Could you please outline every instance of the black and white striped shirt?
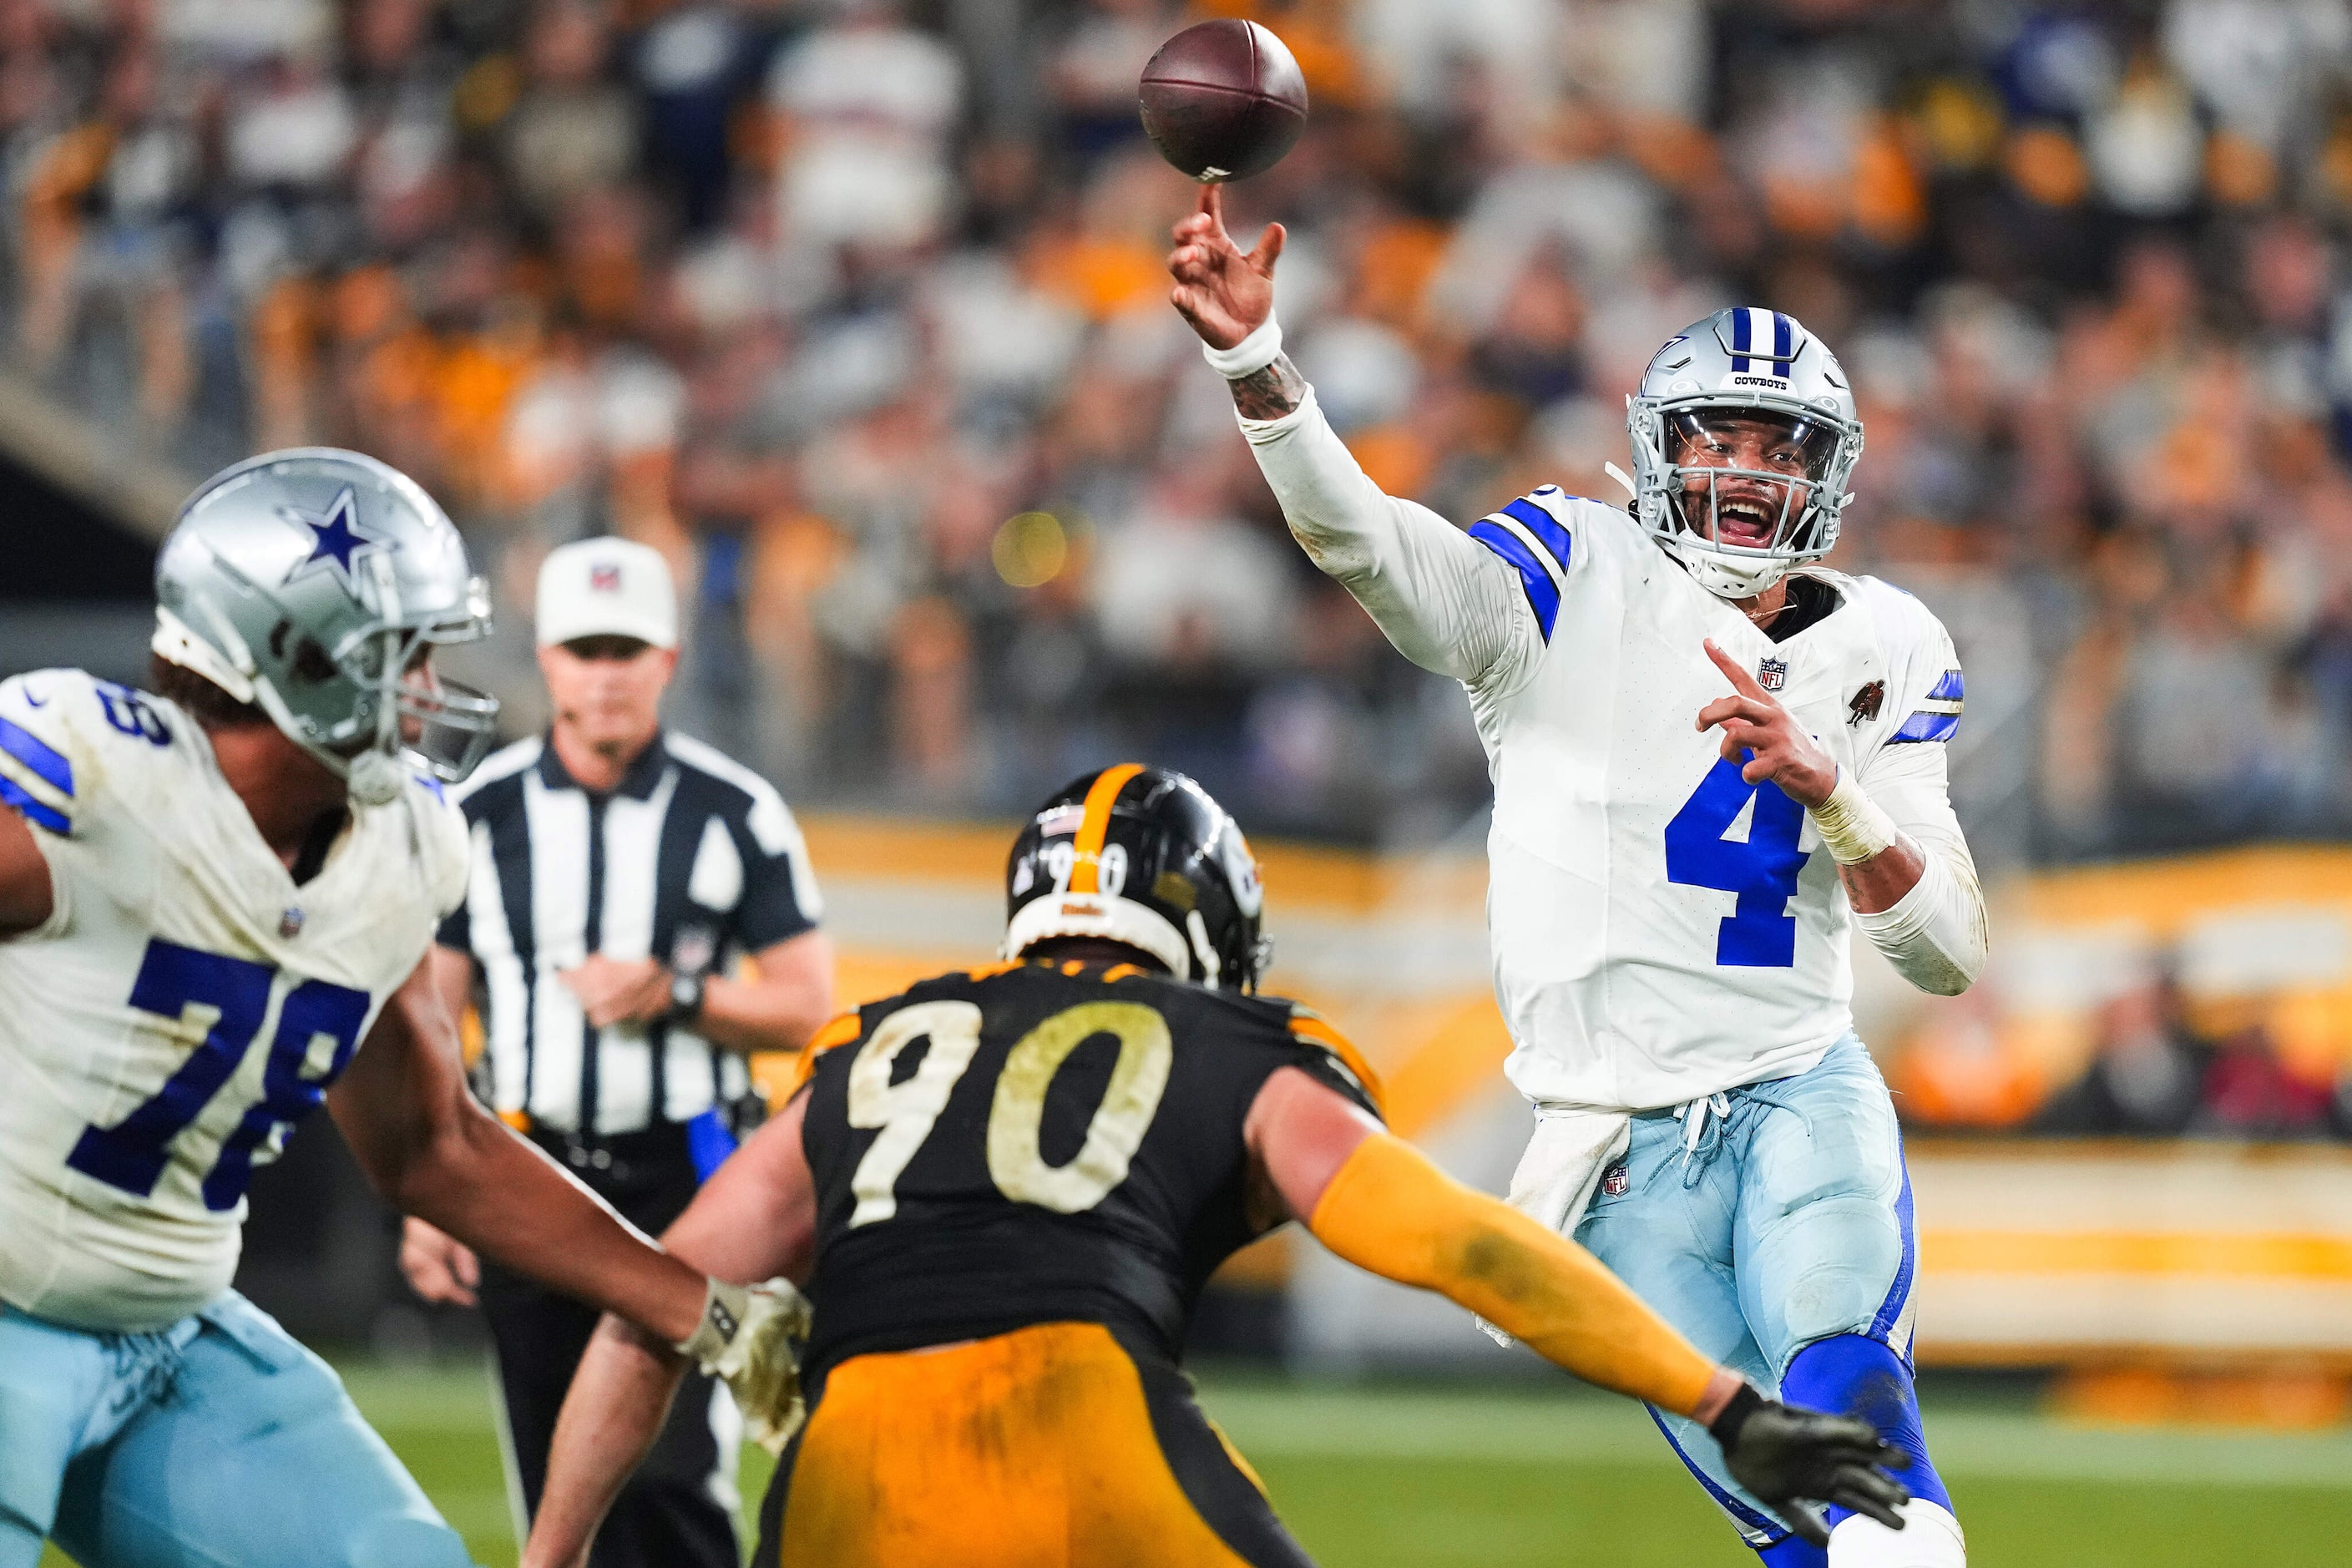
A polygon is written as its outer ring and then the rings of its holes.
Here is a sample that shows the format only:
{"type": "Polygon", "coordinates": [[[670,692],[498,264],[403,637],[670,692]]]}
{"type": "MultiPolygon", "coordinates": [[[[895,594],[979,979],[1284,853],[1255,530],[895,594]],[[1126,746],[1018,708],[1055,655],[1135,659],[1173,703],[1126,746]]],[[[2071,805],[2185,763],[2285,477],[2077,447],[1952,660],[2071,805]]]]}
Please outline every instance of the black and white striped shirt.
{"type": "Polygon", "coordinates": [[[745,1062],[681,1026],[624,1025],[594,1029],[560,975],[594,952],[621,962],[657,955],[674,968],[721,972],[731,960],[814,928],[822,906],[800,830],[781,796],[766,781],[698,741],[663,731],[609,795],[591,795],[570,777],[551,744],[530,738],[493,754],[457,794],[472,834],[467,900],[440,929],[440,943],[473,956],[482,985],[485,1049],[475,1079],[493,1110],[538,1131],[612,1135],[689,1120],[749,1089],[745,1062]]]}

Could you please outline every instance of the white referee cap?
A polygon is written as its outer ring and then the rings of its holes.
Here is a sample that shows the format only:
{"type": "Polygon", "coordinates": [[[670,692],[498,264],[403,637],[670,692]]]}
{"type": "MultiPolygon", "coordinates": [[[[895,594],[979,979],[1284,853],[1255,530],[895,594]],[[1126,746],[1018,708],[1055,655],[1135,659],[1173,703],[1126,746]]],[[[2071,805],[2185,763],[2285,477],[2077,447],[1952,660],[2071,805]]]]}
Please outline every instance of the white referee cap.
{"type": "Polygon", "coordinates": [[[677,609],[669,566],[660,552],[641,543],[608,535],[567,544],[550,552],[540,571],[537,583],[536,635],[539,646],[550,646],[593,636],[626,636],[666,649],[677,644],[677,609]]]}

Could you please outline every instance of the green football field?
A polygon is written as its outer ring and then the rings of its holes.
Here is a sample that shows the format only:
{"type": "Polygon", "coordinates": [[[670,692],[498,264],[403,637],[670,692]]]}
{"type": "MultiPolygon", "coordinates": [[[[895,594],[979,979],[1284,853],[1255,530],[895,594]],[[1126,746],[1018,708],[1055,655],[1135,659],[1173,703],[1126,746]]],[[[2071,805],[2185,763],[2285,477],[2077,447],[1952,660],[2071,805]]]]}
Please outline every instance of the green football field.
{"type": "MultiPolygon", "coordinates": [[[[1644,1415],[1632,1405],[1566,1388],[1296,1384],[1257,1377],[1204,1378],[1203,1402],[1260,1470],[1281,1513],[1327,1568],[1750,1568],[1752,1558],[1674,1464],[1644,1415]]],[[[2303,1568],[2352,1562],[2352,1431],[2304,1435],[2092,1429],[2061,1426],[2017,1405],[1949,1394],[1929,1402],[1929,1429],[1981,1568],[2303,1568]]],[[[352,1393],[488,1568],[516,1561],[481,1369],[347,1367],[352,1393]]],[[[756,1500],[766,1464],[756,1453],[746,1466],[746,1496],[756,1500]]]]}

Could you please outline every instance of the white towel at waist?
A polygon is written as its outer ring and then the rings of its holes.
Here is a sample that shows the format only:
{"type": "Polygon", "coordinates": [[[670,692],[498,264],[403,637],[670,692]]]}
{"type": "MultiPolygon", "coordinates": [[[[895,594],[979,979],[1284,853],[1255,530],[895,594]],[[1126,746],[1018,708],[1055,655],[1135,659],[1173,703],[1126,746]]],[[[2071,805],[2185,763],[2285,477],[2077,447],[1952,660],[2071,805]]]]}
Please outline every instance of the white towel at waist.
{"type": "MultiPolygon", "coordinates": [[[[1564,1236],[1571,1236],[1592,1198],[1605,1169],[1630,1149],[1630,1117],[1627,1113],[1538,1105],[1535,1129],[1513,1174],[1507,1201],[1549,1228],[1564,1236]]],[[[1499,1343],[1508,1346],[1511,1336],[1481,1319],[1478,1325],[1499,1343]]]]}

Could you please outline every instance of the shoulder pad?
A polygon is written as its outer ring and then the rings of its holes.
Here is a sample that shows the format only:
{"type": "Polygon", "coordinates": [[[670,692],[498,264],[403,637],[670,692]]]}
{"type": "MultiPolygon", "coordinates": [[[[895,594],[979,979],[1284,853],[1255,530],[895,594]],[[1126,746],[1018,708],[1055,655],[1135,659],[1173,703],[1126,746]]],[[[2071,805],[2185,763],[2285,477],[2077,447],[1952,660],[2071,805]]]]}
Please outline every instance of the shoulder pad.
{"type": "Polygon", "coordinates": [[[1469,527],[1468,533],[1517,573],[1544,640],[1549,642],[1559,609],[1562,584],[1577,557],[1575,535],[1564,516],[1572,517],[1571,504],[1580,498],[1567,497],[1555,487],[1547,486],[1514,500],[1469,527]]]}
{"type": "Polygon", "coordinates": [[[59,836],[71,835],[72,819],[88,770],[75,767],[79,738],[68,715],[88,702],[89,677],[73,670],[43,670],[0,681],[0,805],[15,809],[32,824],[59,836]]]}
{"type": "Polygon", "coordinates": [[[1965,677],[1952,639],[1941,622],[1926,605],[1906,591],[1874,576],[1853,579],[1874,615],[1890,670],[1889,705],[1895,726],[1885,742],[1886,745],[1948,741],[1956,733],[1963,706],[1965,677]]]}
{"type": "Polygon", "coordinates": [[[1319,1050],[1360,1088],[1377,1113],[1385,1121],[1387,1114],[1383,1087],[1378,1076],[1353,1044],[1312,1008],[1293,1002],[1286,1026],[1293,1039],[1319,1050]]]}
{"type": "Polygon", "coordinates": [[[856,1042],[864,1033],[862,1010],[854,1008],[836,1016],[817,1031],[797,1056],[785,1092],[786,1100],[800,1090],[813,1077],[820,1058],[832,1050],[856,1042]]]}
{"type": "Polygon", "coordinates": [[[68,836],[97,799],[120,797],[128,780],[123,770],[164,767],[176,736],[192,722],[163,700],[73,668],[32,671],[0,683],[0,803],[17,810],[26,820],[60,836],[68,836]]]}

